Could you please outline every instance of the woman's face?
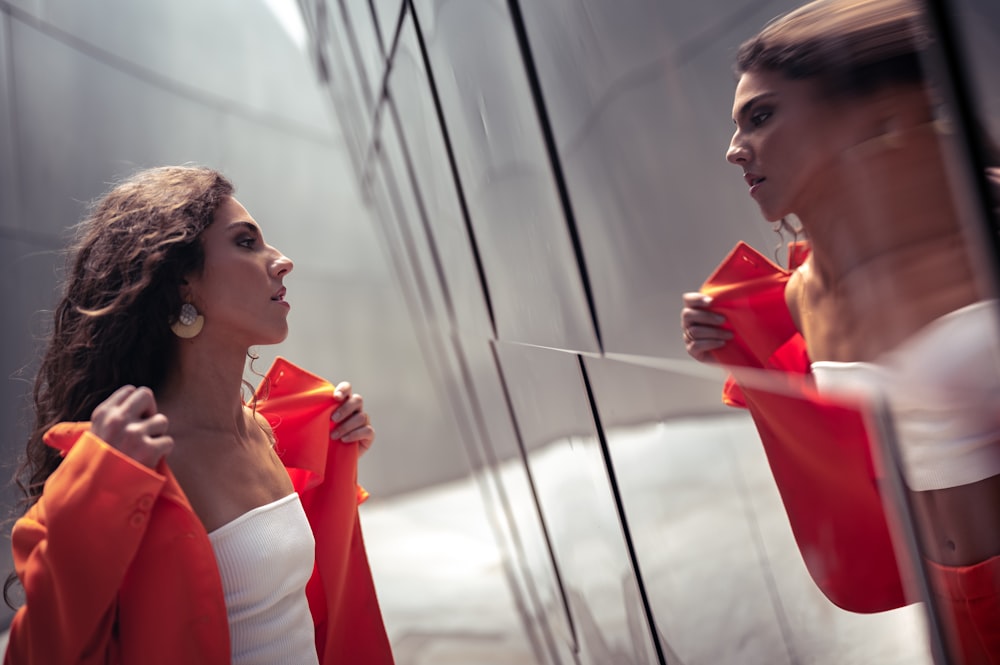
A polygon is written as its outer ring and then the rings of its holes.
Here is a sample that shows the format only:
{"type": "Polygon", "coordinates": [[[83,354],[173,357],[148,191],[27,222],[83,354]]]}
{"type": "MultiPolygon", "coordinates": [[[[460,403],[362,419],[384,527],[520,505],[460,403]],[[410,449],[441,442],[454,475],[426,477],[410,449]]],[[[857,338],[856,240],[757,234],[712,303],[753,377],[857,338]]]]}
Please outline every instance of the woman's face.
{"type": "Polygon", "coordinates": [[[288,333],[287,318],[290,306],[284,299],[285,291],[282,280],[292,269],[293,263],[275,248],[265,243],[260,227],[241,204],[232,197],[227,197],[217,210],[213,221],[201,235],[205,258],[203,270],[197,275],[189,276],[188,282],[193,303],[206,319],[202,335],[228,340],[244,348],[260,344],[273,344],[284,340],[288,333]]]}
{"type": "Polygon", "coordinates": [[[801,214],[812,204],[836,187],[835,168],[838,155],[859,141],[859,115],[846,105],[823,101],[812,82],[787,79],[780,74],[766,71],[751,71],[742,75],[736,89],[733,112],[736,129],[727,152],[727,160],[741,168],[751,194],[767,220],[776,221],[790,214],[801,214]]]}

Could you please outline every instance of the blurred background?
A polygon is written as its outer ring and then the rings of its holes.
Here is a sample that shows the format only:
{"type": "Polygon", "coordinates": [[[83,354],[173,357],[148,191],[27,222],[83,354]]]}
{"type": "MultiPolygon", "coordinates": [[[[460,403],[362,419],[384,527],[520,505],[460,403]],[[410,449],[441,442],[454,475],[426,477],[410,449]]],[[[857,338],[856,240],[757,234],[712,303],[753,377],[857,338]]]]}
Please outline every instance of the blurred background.
{"type": "MultiPolygon", "coordinates": [[[[855,615],[831,605],[807,576],[750,417],[720,404],[721,373],[687,359],[678,328],[680,293],[696,288],[739,239],[772,256],[779,243],[723,155],[732,130],[733,54],[741,41],[797,2],[791,0],[674,2],[647,0],[214,0],[0,0],[0,276],[6,294],[0,350],[0,442],[5,475],[13,473],[29,428],[31,381],[60,275],[69,228],[114,180],[151,165],[197,163],[223,170],[271,242],[296,262],[287,284],[291,334],[279,347],[261,348],[260,371],[278,354],[332,380],[351,380],[373,417],[379,440],[361,462],[360,481],[374,496],[361,510],[368,550],[397,663],[624,663],[930,663],[925,621],[919,604],[878,615],[855,615]]],[[[962,38],[947,45],[940,72],[956,103],[1000,136],[1000,96],[988,73],[1000,56],[1000,6],[991,0],[928,2],[934,28],[962,38]]],[[[971,165],[960,161],[954,176],[977,188],[971,165]]],[[[12,510],[18,494],[6,487],[3,506],[12,510]]],[[[0,567],[10,569],[9,547],[3,547],[0,567]]]]}

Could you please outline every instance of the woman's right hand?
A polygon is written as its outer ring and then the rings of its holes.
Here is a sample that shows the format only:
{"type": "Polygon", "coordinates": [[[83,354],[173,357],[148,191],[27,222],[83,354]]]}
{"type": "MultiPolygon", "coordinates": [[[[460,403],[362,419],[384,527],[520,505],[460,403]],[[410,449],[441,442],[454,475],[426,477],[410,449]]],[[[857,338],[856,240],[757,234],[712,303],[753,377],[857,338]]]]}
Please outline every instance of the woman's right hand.
{"type": "Polygon", "coordinates": [[[711,352],[724,346],[733,336],[732,332],[721,327],[726,321],[725,317],[710,310],[712,301],[711,297],[699,292],[691,292],[683,294],[684,306],[681,313],[681,325],[687,353],[697,361],[709,363],[714,362],[714,358],[711,352]]]}
{"type": "Polygon", "coordinates": [[[166,416],[158,412],[153,392],[149,388],[127,385],[121,387],[94,409],[91,420],[91,432],[117,450],[150,468],[155,468],[160,459],[172,451],[174,440],[167,434],[169,422],[166,416]]]}

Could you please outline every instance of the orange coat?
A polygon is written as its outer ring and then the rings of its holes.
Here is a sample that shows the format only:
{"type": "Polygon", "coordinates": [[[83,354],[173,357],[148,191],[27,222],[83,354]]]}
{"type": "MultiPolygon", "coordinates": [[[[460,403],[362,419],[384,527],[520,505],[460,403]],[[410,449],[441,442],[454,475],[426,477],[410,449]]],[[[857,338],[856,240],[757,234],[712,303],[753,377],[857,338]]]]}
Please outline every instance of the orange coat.
{"type": "MultiPolygon", "coordinates": [[[[28,599],[13,618],[5,663],[48,665],[96,663],[112,665],[230,664],[231,660],[227,616],[220,576],[208,535],[164,460],[153,471],[122,454],[89,432],[87,423],[61,423],[46,433],[45,442],[63,452],[65,459],[47,481],[41,499],[13,526],[12,541],[15,567],[28,599]]],[[[316,568],[306,590],[313,617],[320,663],[363,663],[367,665],[391,665],[393,659],[382,622],[361,535],[356,505],[364,492],[355,484],[358,446],[329,444],[330,415],[337,404],[330,383],[278,358],[258,392],[258,409],[272,425],[277,441],[276,447],[307,513],[316,541],[316,568]]]]}
{"type": "MultiPolygon", "coordinates": [[[[712,309],[725,316],[734,338],[715,353],[716,360],[733,372],[722,397],[727,404],[748,408],[756,426],[798,546],[811,577],[827,597],[840,608],[869,614],[895,608],[911,602],[906,596],[877,479],[862,405],[833,400],[816,392],[810,375],[810,362],[804,342],[788,312],[783,291],[790,275],[741,241],[703,285],[701,291],[713,298],[712,309]]],[[[794,266],[804,261],[808,248],[793,245],[789,262],[794,266]]]]}

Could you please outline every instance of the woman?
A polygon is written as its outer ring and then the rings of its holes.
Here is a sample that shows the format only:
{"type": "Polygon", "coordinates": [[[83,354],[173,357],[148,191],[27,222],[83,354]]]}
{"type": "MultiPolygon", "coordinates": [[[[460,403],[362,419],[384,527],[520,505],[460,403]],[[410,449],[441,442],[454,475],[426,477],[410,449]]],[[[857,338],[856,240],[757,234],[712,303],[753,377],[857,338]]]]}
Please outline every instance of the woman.
{"type": "Polygon", "coordinates": [[[6,663],[278,663],[357,662],[392,663],[356,523],[355,465],[358,448],[369,448],[375,436],[362,400],[345,382],[335,388],[281,360],[249,403],[242,398],[243,373],[252,345],[280,343],[288,333],[285,279],[294,264],[265,241],[260,226],[233,196],[233,186],[219,173],[205,168],[167,167],[142,171],[105,194],[79,228],[65,289],[34,389],[35,427],[27,445],[23,485],[30,508],[12,529],[15,566],[27,600],[12,620],[6,663]],[[327,544],[332,531],[342,533],[339,553],[327,544]]]}
{"type": "MultiPolygon", "coordinates": [[[[808,240],[809,255],[784,282],[784,304],[808,354],[806,370],[820,392],[886,396],[893,414],[906,482],[910,488],[934,588],[958,629],[963,662],[1000,662],[1000,557],[1000,378],[996,364],[996,306],[973,272],[966,237],[953,204],[934,100],[921,68],[921,53],[928,41],[916,3],[908,0],[817,0],[774,21],[739,49],[733,117],[736,127],[726,158],[741,169],[750,193],[769,222],[796,215],[808,240]]],[[[687,352],[698,361],[711,361],[738,337],[705,293],[687,293],[681,318],[687,352]]]]}

